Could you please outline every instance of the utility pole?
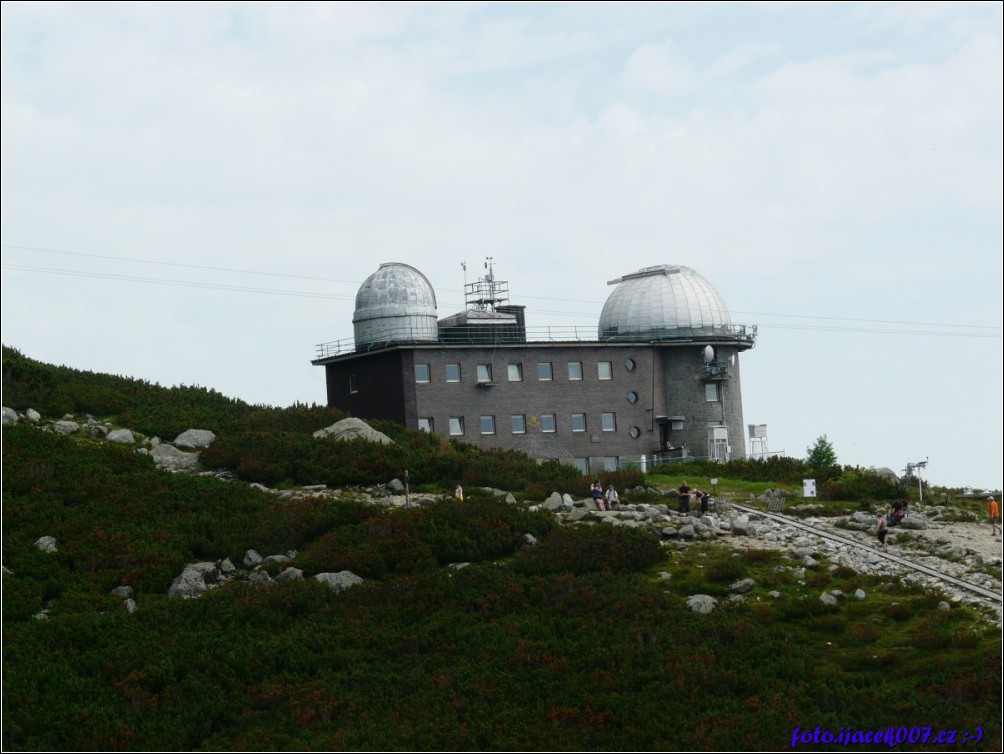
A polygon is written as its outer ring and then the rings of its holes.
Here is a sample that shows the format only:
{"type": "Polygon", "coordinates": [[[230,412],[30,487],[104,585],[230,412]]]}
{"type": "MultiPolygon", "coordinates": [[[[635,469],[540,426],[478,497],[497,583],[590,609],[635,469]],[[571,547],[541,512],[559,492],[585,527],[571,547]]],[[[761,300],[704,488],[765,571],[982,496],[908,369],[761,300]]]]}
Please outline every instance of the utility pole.
{"type": "Polygon", "coordinates": [[[929,459],[925,457],[925,460],[920,462],[911,463],[907,462],[906,471],[907,476],[911,476],[916,468],[917,473],[919,496],[919,503],[923,503],[923,492],[922,481],[919,470],[926,467],[928,465],[929,459]]]}

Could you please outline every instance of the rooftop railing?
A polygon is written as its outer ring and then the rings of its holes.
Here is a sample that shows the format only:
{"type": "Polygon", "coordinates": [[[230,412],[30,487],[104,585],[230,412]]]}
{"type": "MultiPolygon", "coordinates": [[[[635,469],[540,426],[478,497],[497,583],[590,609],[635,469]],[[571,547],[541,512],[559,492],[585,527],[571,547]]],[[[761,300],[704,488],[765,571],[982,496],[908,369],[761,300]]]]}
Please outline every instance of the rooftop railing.
{"type": "Polygon", "coordinates": [[[437,338],[431,340],[427,329],[397,327],[371,337],[370,342],[357,346],[354,338],[347,338],[316,345],[316,361],[342,355],[380,350],[398,345],[501,345],[519,343],[557,343],[564,342],[621,343],[651,343],[694,340],[707,341],[737,341],[754,345],[757,333],[757,325],[729,325],[695,328],[677,328],[649,332],[642,336],[635,334],[621,334],[608,331],[598,338],[595,326],[551,326],[519,328],[511,324],[493,323],[442,328],[437,338]]]}

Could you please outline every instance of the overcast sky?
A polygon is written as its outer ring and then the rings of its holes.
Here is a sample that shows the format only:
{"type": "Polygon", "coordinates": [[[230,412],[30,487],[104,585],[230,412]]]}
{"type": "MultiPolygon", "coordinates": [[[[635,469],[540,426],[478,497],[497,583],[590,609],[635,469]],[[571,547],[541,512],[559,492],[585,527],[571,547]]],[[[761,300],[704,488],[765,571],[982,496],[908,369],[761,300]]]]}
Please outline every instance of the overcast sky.
{"type": "Polygon", "coordinates": [[[841,463],[893,468],[930,458],[924,477],[937,484],[1000,488],[1002,481],[1002,3],[320,3],[2,3],[2,341],[35,359],[170,384],[202,385],[254,403],[325,402],[323,368],[311,366],[316,344],[351,337],[353,302],[359,286],[382,262],[407,262],[424,272],[436,290],[441,317],[462,309],[464,274],[472,282],[490,256],[514,303],[526,305],[528,326],[575,325],[593,331],[613,278],[655,264],[686,264],[713,282],[737,323],[759,325],[758,343],[742,361],[745,421],[767,425],[769,448],[800,458],[819,435],[828,434],[841,463]]]}

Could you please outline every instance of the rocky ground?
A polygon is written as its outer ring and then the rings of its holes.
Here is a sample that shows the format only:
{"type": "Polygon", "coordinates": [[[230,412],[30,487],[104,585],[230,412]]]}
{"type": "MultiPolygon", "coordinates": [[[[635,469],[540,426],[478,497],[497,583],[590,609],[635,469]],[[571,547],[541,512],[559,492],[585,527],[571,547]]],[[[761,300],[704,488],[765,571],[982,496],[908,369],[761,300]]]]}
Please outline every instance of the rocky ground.
{"type": "Polygon", "coordinates": [[[912,528],[890,528],[886,549],[880,550],[874,531],[874,516],[861,514],[831,518],[812,518],[803,520],[817,529],[819,535],[809,535],[796,531],[785,531],[786,527],[772,522],[761,522],[754,537],[747,537],[747,546],[765,546],[786,549],[809,546],[822,550],[831,563],[848,566],[859,572],[883,576],[895,576],[904,582],[942,591],[951,602],[965,602],[986,608],[989,617],[1004,626],[1004,612],[1001,601],[984,598],[923,573],[919,573],[883,555],[891,555],[924,565],[945,574],[999,593],[1002,588],[1002,564],[1004,560],[1004,538],[994,535],[989,524],[932,520],[919,513],[913,515],[912,528]],[[860,542],[864,547],[852,548],[824,539],[830,531],[860,542]]]}
{"type": "Polygon", "coordinates": [[[934,545],[945,544],[975,552],[988,561],[993,558],[1004,558],[1004,538],[999,534],[994,534],[989,523],[968,523],[960,522],[948,523],[932,522],[928,529],[911,532],[913,536],[926,540],[934,545]]]}

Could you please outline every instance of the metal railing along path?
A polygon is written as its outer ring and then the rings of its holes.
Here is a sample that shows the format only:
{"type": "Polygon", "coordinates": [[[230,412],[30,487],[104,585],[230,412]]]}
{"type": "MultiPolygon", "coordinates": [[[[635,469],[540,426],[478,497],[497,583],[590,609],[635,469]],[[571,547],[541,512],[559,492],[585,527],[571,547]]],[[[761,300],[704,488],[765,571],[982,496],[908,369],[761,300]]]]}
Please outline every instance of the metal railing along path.
{"type": "Polygon", "coordinates": [[[812,534],[816,536],[850,546],[870,553],[899,564],[915,571],[938,579],[949,584],[1000,603],[1004,603],[1004,594],[997,592],[944,573],[932,567],[886,551],[847,536],[830,531],[817,528],[798,519],[732,502],[730,508],[758,515],[812,534]]]}

